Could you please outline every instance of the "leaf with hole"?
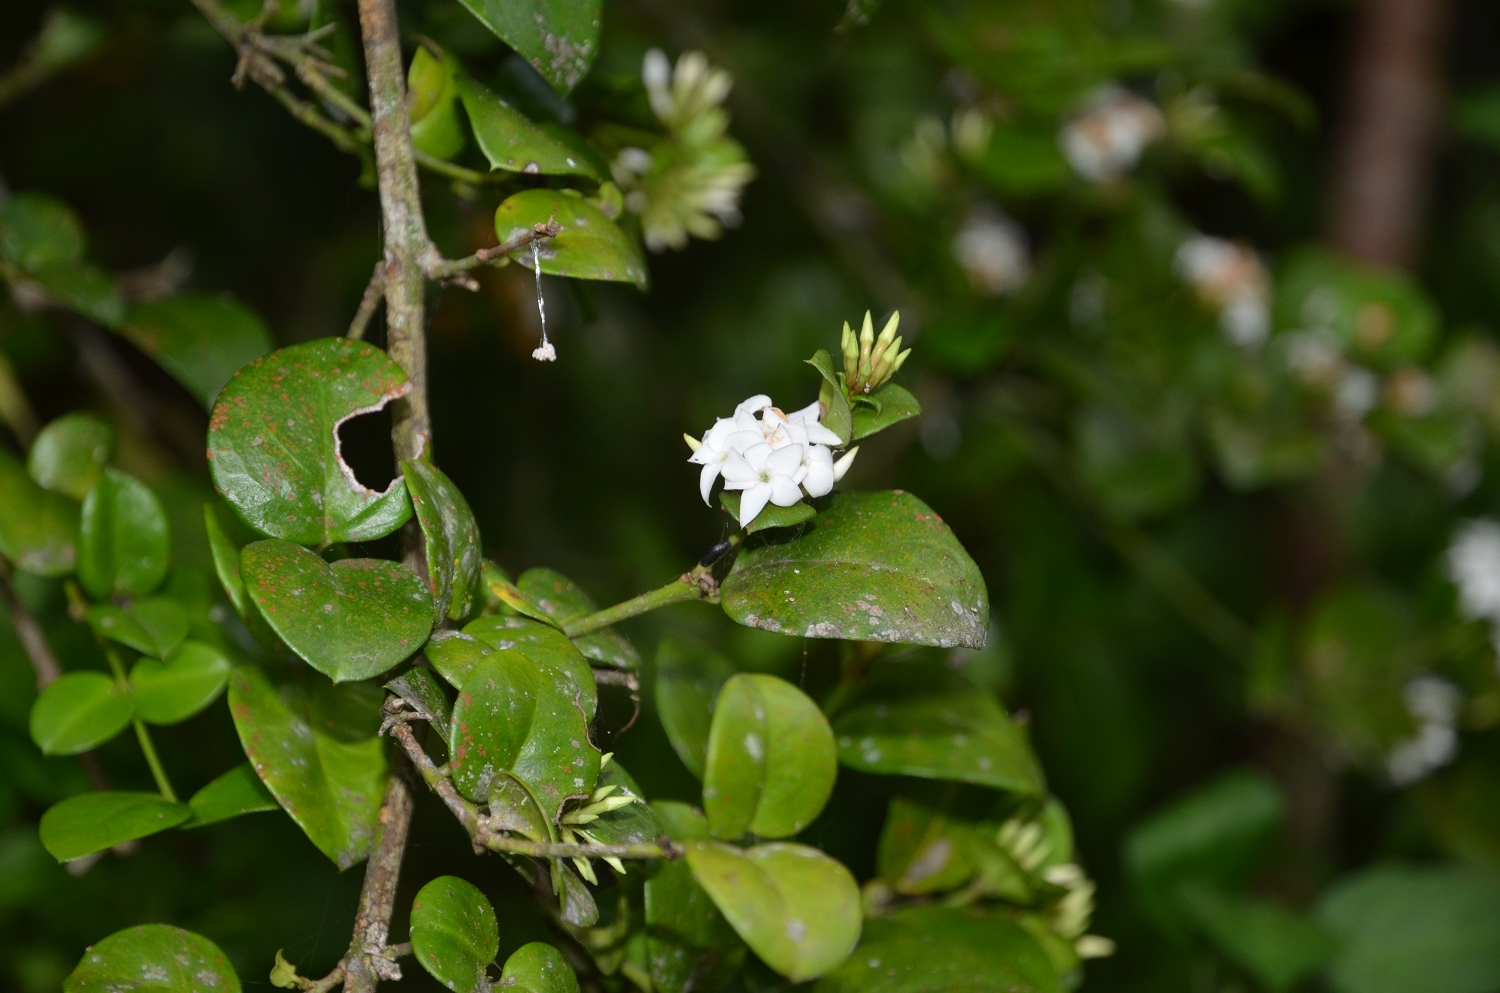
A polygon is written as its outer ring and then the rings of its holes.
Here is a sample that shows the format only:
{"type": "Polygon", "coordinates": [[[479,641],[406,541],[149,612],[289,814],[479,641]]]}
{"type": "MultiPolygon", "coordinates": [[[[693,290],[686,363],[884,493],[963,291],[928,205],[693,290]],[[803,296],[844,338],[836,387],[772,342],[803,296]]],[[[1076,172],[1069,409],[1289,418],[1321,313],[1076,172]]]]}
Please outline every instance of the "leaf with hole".
{"type": "Polygon", "coordinates": [[[861,903],[857,884],[844,866],[816,849],[797,844],[773,843],[742,849],[718,842],[699,840],[686,843],[686,860],[695,877],[736,932],[768,966],[797,983],[827,973],[845,959],[858,941],[861,929],[861,903]]]}
{"type": "Polygon", "coordinates": [[[118,332],[165,369],[206,407],[212,407],[220,391],[240,368],[271,351],[274,344],[264,322],[252,309],[231,295],[189,291],[134,306],[127,314],[118,332]]]}
{"type": "Polygon", "coordinates": [[[87,608],[84,619],[99,636],[122,644],[156,658],[164,658],[186,638],[190,626],[187,610],[176,601],[164,596],[154,596],[135,600],[123,607],[110,603],[94,604],[87,608]]]}
{"type": "Polygon", "coordinates": [[[54,491],[77,500],[83,500],[103,471],[114,451],[115,433],[110,425],[88,414],[76,413],[63,416],[49,423],[38,433],[27,459],[27,470],[35,481],[45,489],[54,491]]]}
{"type": "Polygon", "coordinates": [[[601,14],[599,0],[461,0],[468,10],[503,41],[529,62],[557,91],[565,95],[575,87],[587,73],[598,52],[601,14]]]}
{"type": "Polygon", "coordinates": [[[920,404],[910,392],[895,383],[890,383],[866,397],[857,397],[852,408],[852,440],[860,440],[902,421],[917,416],[921,413],[920,404]]]}
{"type": "Polygon", "coordinates": [[[594,716],[597,704],[597,687],[588,661],[566,636],[553,627],[521,617],[505,615],[493,615],[479,618],[464,627],[464,633],[476,638],[496,649],[514,649],[545,668],[551,673],[560,692],[579,706],[590,719],[594,716]]]}
{"type": "Polygon", "coordinates": [[[254,361],[237,372],[217,397],[209,425],[209,459],[215,486],[247,523],[265,534],[306,545],[373,540],[393,532],[411,516],[411,504],[399,475],[382,491],[374,491],[360,483],[342,457],[338,428],[355,416],[373,412],[410,392],[411,384],[397,364],[378,348],[347,338],[324,338],[279,350],[254,361]]]}
{"type": "MultiPolygon", "coordinates": [[[[580,198],[549,189],[534,189],[518,193],[505,200],[495,212],[496,237],[503,243],[533,230],[535,226],[553,220],[563,228],[558,235],[539,243],[540,265],[544,273],[572,278],[635,283],[641,289],[648,283],[648,272],[638,247],[620,228],[596,207],[580,198]]],[[[512,253],[511,258],[530,268],[532,264],[532,249],[529,245],[512,253]]]]}
{"type": "Polygon", "coordinates": [[[1041,795],[1043,788],[1041,768],[1028,742],[994,699],[940,663],[916,658],[876,662],[865,680],[831,715],[841,763],[860,771],[967,782],[1026,795],[1041,795]]]}
{"type": "Polygon", "coordinates": [[[220,775],[195,793],[187,802],[193,813],[191,820],[183,824],[183,828],[200,827],[252,813],[278,810],[279,806],[250,763],[245,762],[220,775]]]}
{"type": "Polygon", "coordinates": [[[241,993],[241,984],[227,957],[212,941],[188,931],[164,924],[145,924],[115,932],[90,947],[63,985],[64,993],[203,993],[241,993]]]}
{"type": "MultiPolygon", "coordinates": [[[[551,569],[534,567],[522,574],[515,583],[520,591],[537,604],[554,620],[563,625],[597,612],[598,608],[594,600],[569,578],[551,569]]],[[[622,669],[632,670],[639,667],[640,657],[633,645],[611,626],[571,639],[582,655],[593,662],[622,669]]]]}
{"type": "Polygon", "coordinates": [[[512,986],[530,993],[579,993],[579,985],[576,974],[558,949],[544,942],[530,942],[515,951],[505,962],[500,986],[512,986]]]}
{"type": "Polygon", "coordinates": [[[479,889],[462,878],[446,875],[432,880],[420,889],[412,904],[410,930],[412,950],[420,964],[443,985],[459,993],[488,993],[491,988],[485,973],[497,954],[499,937],[498,922],[490,902],[479,889]]]}
{"type": "Polygon", "coordinates": [[[76,263],[82,258],[85,246],[84,231],[75,213],[62,201],[42,193],[26,191],[14,194],[0,206],[0,257],[29,273],[47,267],[76,263]]]}
{"type": "Polygon", "coordinates": [[[418,150],[439,159],[449,160],[462,150],[466,142],[465,132],[457,109],[457,91],[454,79],[457,62],[448,57],[434,56],[425,45],[418,45],[409,67],[407,84],[412,144],[418,150]]]}
{"type": "Polygon", "coordinates": [[[436,624],[445,619],[460,621],[475,611],[484,598],[481,584],[482,552],[479,531],[467,501],[449,478],[429,462],[413,460],[400,463],[400,468],[425,539],[426,558],[436,624]]]}
{"type": "Polygon", "coordinates": [[[320,850],[343,869],[355,864],[368,855],[387,778],[387,765],[383,744],[370,726],[366,737],[349,740],[353,735],[326,730],[307,698],[290,687],[280,692],[257,667],[243,665],[230,675],[228,701],[241,744],[256,772],[279,803],[320,850]]]}
{"type": "MultiPolygon", "coordinates": [[[[796,526],[814,518],[817,513],[813,507],[804,501],[800,501],[788,507],[782,507],[768,503],[744,529],[747,535],[771,528],[783,528],[796,526]]],[[[720,506],[737,522],[739,518],[741,491],[722,490],[720,494],[720,506]]]]}
{"type": "Polygon", "coordinates": [[[718,696],[710,729],[703,781],[704,809],[714,838],[732,839],[749,832],[761,837],[778,838],[797,834],[820,813],[831,794],[838,766],[833,734],[818,706],[795,686],[777,677],[760,674],[738,674],[726,681],[718,696]]]}
{"type": "Polygon", "coordinates": [[[592,792],[599,772],[600,754],[589,741],[587,720],[581,710],[558,687],[551,673],[517,651],[503,650],[482,659],[471,671],[453,710],[451,731],[452,755],[450,766],[455,786],[472,801],[484,802],[498,773],[510,773],[530,789],[548,820],[555,820],[564,799],[592,792]]]}
{"type": "Polygon", "coordinates": [[[190,806],[168,800],[156,793],[117,791],[102,791],[81,794],[68,798],[48,809],[41,818],[39,835],[44,846],[59,862],[70,861],[180,825],[192,816],[190,806]]]}
{"type": "Polygon", "coordinates": [[[917,498],[902,491],[838,494],[803,532],[787,541],[768,541],[742,550],[722,585],[722,606],[731,619],[750,627],[795,636],[982,648],[989,632],[989,599],[981,572],[940,517],[917,498]]]}
{"type": "Polygon", "coordinates": [[[534,175],[580,175],[596,181],[603,179],[589,160],[549,133],[489,89],[470,77],[459,77],[456,85],[479,146],[489,161],[491,169],[534,175]]]}
{"type": "Polygon", "coordinates": [[[414,666],[406,672],[387,683],[386,687],[398,696],[430,725],[447,744],[451,717],[451,705],[436,679],[429,670],[414,666]]]}
{"type": "Polygon", "coordinates": [[[165,579],[171,547],[168,519],[158,498],[146,485],[119,470],[107,469],[94,484],[83,502],[78,547],[77,574],[80,584],[93,598],[102,600],[114,596],[142,596],[154,590],[165,579]]]}
{"type": "Polygon", "coordinates": [[[722,687],[736,672],[728,659],[698,643],[667,634],[659,644],[656,659],[655,699],[661,724],[674,750],[691,772],[702,781],[708,748],[709,732],[716,700],[722,687]]]}
{"type": "Polygon", "coordinates": [[[193,716],[215,701],[226,684],[234,663],[218,648],[205,642],[189,640],[182,643],[163,661],[153,658],[140,658],[131,669],[130,680],[137,716],[150,723],[161,725],[176,724],[193,716]]]}
{"type": "Polygon", "coordinates": [[[128,725],[135,712],[135,703],[128,693],[122,692],[111,677],[95,671],[65,673],[45,688],[32,705],[29,724],[31,737],[45,755],[69,755],[87,751],[113,738],[128,725]]]}
{"type": "Polygon", "coordinates": [[[248,593],[269,626],[298,656],[337,682],[369,678],[381,674],[415,653],[426,640],[432,624],[431,600],[424,581],[398,562],[374,559],[344,559],[330,565],[314,553],[284,540],[270,539],[249,544],[241,551],[241,568],[248,593]]]}
{"type": "MultiPolygon", "coordinates": [[[[644,885],[644,904],[648,968],[654,988],[661,993],[689,993],[694,989],[718,989],[739,971],[745,956],[745,945],[697,881],[684,860],[662,861],[654,866],[644,885]]],[[[708,836],[707,819],[685,804],[665,800],[651,805],[671,838],[680,842],[708,836]]]]}
{"type": "Polygon", "coordinates": [[[76,563],[79,522],[79,504],[69,497],[43,489],[8,451],[0,447],[0,552],[23,571],[47,577],[63,576],[73,571],[76,563]]]}

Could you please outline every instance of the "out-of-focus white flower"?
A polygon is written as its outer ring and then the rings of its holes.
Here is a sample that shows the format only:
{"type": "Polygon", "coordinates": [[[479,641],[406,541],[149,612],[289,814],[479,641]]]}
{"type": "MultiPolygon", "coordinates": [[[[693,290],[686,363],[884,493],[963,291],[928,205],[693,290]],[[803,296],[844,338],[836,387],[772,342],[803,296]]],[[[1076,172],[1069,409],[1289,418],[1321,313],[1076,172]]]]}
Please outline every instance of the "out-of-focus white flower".
{"type": "Polygon", "coordinates": [[[1380,380],[1376,374],[1365,368],[1352,365],[1345,369],[1335,392],[1334,405],[1339,414],[1351,421],[1360,421],[1372,410],[1378,401],[1380,393],[1380,380]]]}
{"type": "Polygon", "coordinates": [[[1030,276],[1031,268],[1027,235],[1024,229],[997,209],[985,205],[972,210],[952,242],[952,253],[976,290],[991,296],[998,296],[1018,291],[1030,276]]]}
{"type": "Polygon", "coordinates": [[[1486,619],[1500,624],[1500,524],[1490,518],[1465,521],[1458,529],[1446,554],[1449,577],[1458,588],[1460,609],[1469,619],[1486,619]]]}
{"type": "Polygon", "coordinates": [[[1252,248],[1242,243],[1196,233],[1178,247],[1175,259],[1175,267],[1180,277],[1192,287],[1201,301],[1219,311],[1221,328],[1229,339],[1243,347],[1254,348],[1262,344],[1268,336],[1270,327],[1270,282],[1260,258],[1252,248]]]}
{"type": "Polygon", "coordinates": [[[1387,757],[1387,772],[1393,783],[1399,786],[1410,785],[1451,762],[1458,752],[1457,720],[1462,701],[1461,692],[1451,683],[1436,676],[1424,675],[1412,679],[1404,689],[1403,695],[1407,710],[1419,722],[1416,736],[1398,744],[1387,757]]]}
{"type": "Polygon", "coordinates": [[[1286,336],[1288,364],[1306,384],[1313,386],[1327,386],[1335,382],[1344,362],[1343,349],[1336,336],[1324,327],[1312,330],[1298,331],[1286,336]]]}
{"type": "Polygon", "coordinates": [[[1163,135],[1165,128],[1164,116],[1154,104],[1118,86],[1110,85],[1095,91],[1078,114],[1061,127],[1058,138],[1060,148],[1073,169],[1084,178],[1094,182],[1108,182],[1119,178],[1133,169],[1148,145],[1163,135]]]}

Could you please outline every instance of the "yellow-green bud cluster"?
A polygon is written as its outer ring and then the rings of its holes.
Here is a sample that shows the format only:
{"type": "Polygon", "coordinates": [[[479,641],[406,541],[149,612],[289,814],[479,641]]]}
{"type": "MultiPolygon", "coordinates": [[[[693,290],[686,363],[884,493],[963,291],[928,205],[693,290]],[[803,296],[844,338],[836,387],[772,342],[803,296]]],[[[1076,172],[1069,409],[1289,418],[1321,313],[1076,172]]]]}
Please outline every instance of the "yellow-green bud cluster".
{"type": "Polygon", "coordinates": [[[877,338],[874,331],[871,314],[867,310],[860,333],[855,334],[846,321],[843,327],[841,344],[847,392],[852,396],[867,394],[885,384],[904,363],[912,349],[901,350],[902,338],[895,334],[899,324],[899,312],[894,312],[877,338]]]}

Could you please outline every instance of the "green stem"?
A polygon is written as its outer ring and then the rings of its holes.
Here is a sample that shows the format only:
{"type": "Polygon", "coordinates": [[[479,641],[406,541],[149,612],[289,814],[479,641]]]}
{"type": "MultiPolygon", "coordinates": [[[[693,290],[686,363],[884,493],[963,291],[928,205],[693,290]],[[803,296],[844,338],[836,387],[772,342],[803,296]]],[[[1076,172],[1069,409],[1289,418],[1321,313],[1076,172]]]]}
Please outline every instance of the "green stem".
{"type": "Polygon", "coordinates": [[[660,588],[565,624],[564,633],[571,638],[592,632],[630,618],[676,603],[708,599],[713,595],[705,590],[689,573],[660,588]]]}
{"type": "Polygon", "coordinates": [[[146,726],[139,718],[132,721],[141,747],[161,795],[170,802],[177,803],[179,800],[160,761],[146,726]]]}

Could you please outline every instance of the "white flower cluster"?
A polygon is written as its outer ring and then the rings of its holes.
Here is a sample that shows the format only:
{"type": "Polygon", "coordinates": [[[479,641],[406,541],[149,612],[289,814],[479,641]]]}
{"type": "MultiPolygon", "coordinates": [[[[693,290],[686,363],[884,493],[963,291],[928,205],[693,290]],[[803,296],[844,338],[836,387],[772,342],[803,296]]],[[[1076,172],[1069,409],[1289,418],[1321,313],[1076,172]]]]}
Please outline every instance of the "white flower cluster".
{"type": "Polygon", "coordinates": [[[774,405],[770,397],[762,394],[749,398],[737,406],[732,417],[718,419],[700,440],[684,435],[693,452],[688,461],[701,465],[700,493],[707,504],[714,481],[722,474],[725,488],[741,492],[738,523],[747,527],[769,503],[784,507],[793,506],[803,498],[825,496],[850,467],[858,449],[851,449],[835,462],[831,449],[843,443],[837,434],[822,424],[819,402],[787,415],[774,405]]]}
{"type": "Polygon", "coordinates": [[[1155,105],[1123,88],[1111,85],[1100,88],[1085,102],[1083,109],[1060,129],[1058,141],[1064,156],[1079,175],[1093,182],[1107,182],[1120,178],[1135,167],[1147,146],[1165,134],[1165,119],[1155,105]]]}
{"type": "Polygon", "coordinates": [[[1258,254],[1250,247],[1242,243],[1196,233],[1178,247],[1175,259],[1175,267],[1180,277],[1192,287],[1202,302],[1219,310],[1221,329],[1230,340],[1245,348],[1256,348],[1266,341],[1270,328],[1270,281],[1258,254]]]}
{"type": "Polygon", "coordinates": [[[951,244],[954,257],[967,274],[971,284],[977,291],[990,296],[1006,295],[1019,290],[1031,275],[1031,265],[1027,235],[1023,228],[1000,211],[986,204],[972,210],[951,244]]]}
{"type": "Polygon", "coordinates": [[[1387,773],[1396,786],[1410,785],[1451,762],[1458,753],[1457,719],[1462,700],[1461,692],[1451,682],[1435,676],[1423,675],[1415,678],[1406,685],[1403,696],[1407,709],[1418,722],[1418,731],[1414,737],[1398,744],[1387,757],[1387,773]]]}
{"type": "Polygon", "coordinates": [[[1468,520],[1458,529],[1447,552],[1448,574],[1458,588],[1460,610],[1466,617],[1476,620],[1488,620],[1496,633],[1495,640],[1500,646],[1500,523],[1490,519],[1468,520]]]}

